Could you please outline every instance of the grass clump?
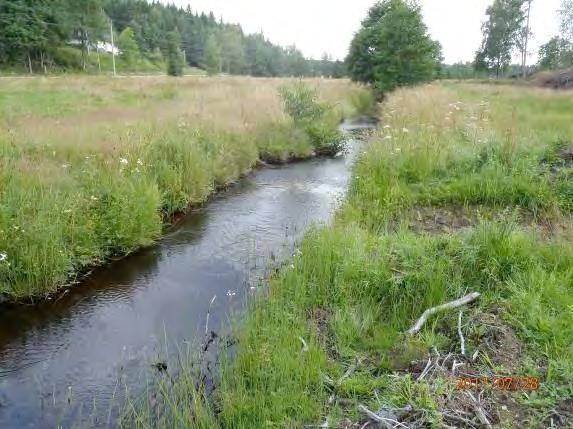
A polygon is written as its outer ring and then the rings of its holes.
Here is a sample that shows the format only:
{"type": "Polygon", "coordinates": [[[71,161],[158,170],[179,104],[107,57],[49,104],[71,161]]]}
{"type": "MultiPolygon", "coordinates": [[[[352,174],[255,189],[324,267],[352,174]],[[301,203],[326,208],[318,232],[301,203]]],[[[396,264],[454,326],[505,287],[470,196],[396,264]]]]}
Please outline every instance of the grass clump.
{"type": "Polygon", "coordinates": [[[570,188],[571,166],[563,156],[573,130],[567,116],[573,113],[563,102],[565,95],[531,89],[449,84],[396,91],[384,104],[382,124],[357,164],[349,197],[333,226],[308,232],[291,264],[270,280],[268,291],[252,303],[236,333],[238,343],[230,358],[223,363],[211,417],[212,426],[245,428],[266,426],[297,427],[327,423],[333,428],[366,423],[366,416],[357,410],[360,403],[373,410],[409,407],[413,410],[399,417],[402,423],[436,427],[452,424],[451,413],[458,412],[478,425],[474,407],[463,392],[454,390],[456,375],[450,370],[452,362],[419,381],[427,361],[453,357],[463,364],[456,374],[534,376],[542,382],[539,391],[480,391],[480,405],[492,424],[503,427],[545,427],[553,421],[565,427],[573,418],[566,409],[573,377],[573,290],[573,257],[570,188]],[[414,338],[404,333],[425,310],[475,291],[483,294],[477,303],[464,309],[462,329],[466,338],[467,357],[461,357],[457,311],[436,314],[414,338]],[[453,214],[474,210],[476,216],[464,223],[443,221],[440,212],[451,209],[453,214]],[[445,228],[415,228],[421,213],[435,213],[434,223],[445,228]],[[546,121],[539,120],[546,110],[560,112],[546,121]]]}

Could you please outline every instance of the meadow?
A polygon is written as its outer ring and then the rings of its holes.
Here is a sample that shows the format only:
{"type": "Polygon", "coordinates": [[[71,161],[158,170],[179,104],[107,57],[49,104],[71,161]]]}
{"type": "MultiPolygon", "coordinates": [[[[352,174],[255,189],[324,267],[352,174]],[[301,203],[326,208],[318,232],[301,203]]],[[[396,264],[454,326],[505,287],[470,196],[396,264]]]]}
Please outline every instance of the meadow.
{"type": "Polygon", "coordinates": [[[334,225],[309,232],[289,265],[279,272],[241,320],[233,326],[234,347],[222,351],[223,361],[214,394],[207,398],[191,365],[184,368],[178,381],[160,386],[159,404],[131,407],[125,426],[214,427],[361,427],[369,421],[365,408],[386,417],[381,422],[388,427],[568,427],[573,420],[571,406],[573,371],[573,175],[571,152],[573,130],[571,94],[521,87],[442,83],[394,91],[380,107],[381,125],[371,136],[357,164],[347,202],[339,212],[334,225]],[[498,376],[529,377],[540,382],[538,386],[512,385],[510,389],[473,386],[465,391],[456,389],[457,377],[479,377],[491,380],[498,376]],[[474,291],[482,295],[471,305],[433,315],[415,336],[405,333],[426,309],[461,297],[474,291]]]}
{"type": "Polygon", "coordinates": [[[126,255],[157,240],[172,215],[204,202],[217,190],[228,185],[264,161],[280,162],[313,156],[328,136],[335,135],[339,121],[353,110],[351,99],[365,91],[345,80],[306,80],[307,87],[314,88],[320,103],[330,106],[320,120],[320,127],[309,133],[286,114],[279,93],[280,88],[294,84],[296,80],[274,79],[186,77],[175,79],[160,76],[138,77],[116,77],[59,76],[27,78],[4,78],[0,80],[0,300],[31,300],[45,297],[74,282],[81,274],[113,257],[126,255]]]}

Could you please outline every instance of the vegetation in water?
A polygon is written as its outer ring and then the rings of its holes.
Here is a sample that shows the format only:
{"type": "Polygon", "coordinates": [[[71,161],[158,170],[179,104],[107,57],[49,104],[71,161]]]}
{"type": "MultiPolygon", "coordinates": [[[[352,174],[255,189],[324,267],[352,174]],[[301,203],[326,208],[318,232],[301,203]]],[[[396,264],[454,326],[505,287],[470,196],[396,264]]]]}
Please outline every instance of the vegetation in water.
{"type": "Polygon", "coordinates": [[[434,85],[393,92],[382,108],[383,123],[371,138],[357,164],[348,201],[339,212],[334,225],[308,233],[291,262],[270,282],[269,289],[254,302],[234,331],[236,344],[221,368],[212,403],[192,384],[189,371],[183,381],[162,389],[155,410],[144,404],[130,410],[125,426],[148,427],[158,420],[169,427],[299,427],[328,423],[329,428],[367,422],[367,416],[358,410],[360,404],[372,410],[411,410],[396,417],[405,426],[415,422],[427,428],[459,424],[460,417],[477,423],[476,404],[463,392],[455,389],[458,376],[493,377],[498,374],[539,378],[541,387],[534,391],[481,390],[478,405],[490,423],[502,427],[534,427],[571,422],[567,404],[572,392],[573,280],[572,165],[566,151],[573,131],[568,95],[541,90],[479,85],[434,85]],[[404,333],[426,309],[460,297],[476,291],[483,295],[471,306],[434,315],[414,337],[404,333]],[[466,355],[462,356],[459,330],[464,334],[466,355]],[[421,376],[429,361],[431,372],[421,376]]]}
{"type": "Polygon", "coordinates": [[[327,136],[338,137],[338,121],[352,110],[349,100],[353,94],[362,90],[345,81],[308,81],[297,86],[314,94],[317,105],[339,104],[328,112],[335,120],[318,120],[321,135],[314,138],[284,113],[278,92],[289,80],[258,80],[220,78],[213,80],[183,78],[174,83],[164,77],[114,80],[86,78],[6,80],[0,99],[0,264],[0,295],[12,299],[26,299],[54,292],[90,267],[116,255],[125,255],[159,238],[163,222],[172,214],[204,201],[217,189],[231,183],[262,160],[283,162],[289,159],[310,157],[316,149],[315,139],[322,138],[319,145],[327,145],[327,136]]]}

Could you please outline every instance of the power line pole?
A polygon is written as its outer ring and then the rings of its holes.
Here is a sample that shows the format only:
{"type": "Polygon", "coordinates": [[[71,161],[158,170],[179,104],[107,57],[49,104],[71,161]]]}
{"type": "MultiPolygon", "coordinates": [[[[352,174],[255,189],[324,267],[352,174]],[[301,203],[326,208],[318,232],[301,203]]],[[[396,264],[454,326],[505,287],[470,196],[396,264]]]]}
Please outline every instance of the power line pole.
{"type": "Polygon", "coordinates": [[[112,58],[113,72],[113,76],[116,76],[116,72],[115,53],[114,39],[113,32],[113,22],[110,18],[110,30],[111,42],[112,58]]]}

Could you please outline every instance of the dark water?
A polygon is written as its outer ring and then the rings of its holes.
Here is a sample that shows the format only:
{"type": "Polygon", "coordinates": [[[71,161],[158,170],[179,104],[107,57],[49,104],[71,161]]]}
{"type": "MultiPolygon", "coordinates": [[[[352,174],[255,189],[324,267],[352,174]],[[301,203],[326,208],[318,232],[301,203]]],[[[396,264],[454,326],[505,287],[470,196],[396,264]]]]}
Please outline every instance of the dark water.
{"type": "Polygon", "coordinates": [[[186,216],[155,246],[96,271],[88,279],[58,300],[29,308],[0,308],[0,428],[13,428],[71,426],[79,421],[98,426],[114,426],[114,418],[108,418],[110,412],[127,387],[135,394],[158,372],[150,364],[177,354],[172,345],[197,340],[204,332],[206,315],[211,299],[216,295],[210,314],[210,328],[217,329],[233,309],[239,309],[257,287],[272,259],[285,261],[294,250],[296,242],[311,225],[328,222],[347,188],[352,160],[357,150],[357,141],[350,140],[348,154],[332,159],[320,159],[259,171],[244,179],[201,209],[186,216]]]}

